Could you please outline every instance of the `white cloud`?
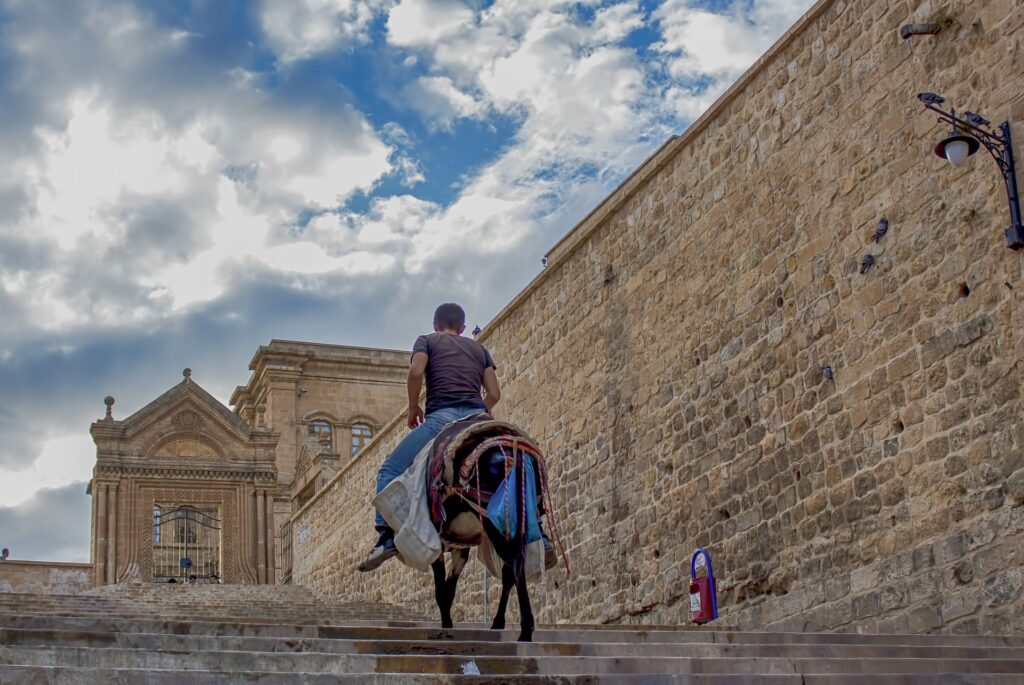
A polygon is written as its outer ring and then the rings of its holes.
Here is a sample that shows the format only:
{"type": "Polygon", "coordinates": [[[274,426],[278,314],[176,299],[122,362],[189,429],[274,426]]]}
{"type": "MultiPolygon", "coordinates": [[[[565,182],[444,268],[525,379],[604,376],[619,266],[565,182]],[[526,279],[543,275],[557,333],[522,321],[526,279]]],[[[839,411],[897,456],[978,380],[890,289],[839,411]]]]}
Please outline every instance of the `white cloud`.
{"type": "Polygon", "coordinates": [[[442,76],[421,77],[407,84],[403,91],[403,95],[413,108],[418,110],[434,124],[443,128],[450,128],[456,119],[465,118],[479,118],[485,114],[486,106],[472,96],[458,89],[449,77],[442,76]]]}
{"type": "MultiPolygon", "coordinates": [[[[4,284],[33,302],[34,324],[44,328],[62,328],[87,321],[117,323],[150,319],[172,309],[215,298],[223,292],[228,265],[250,257],[277,271],[362,273],[387,268],[389,259],[328,256],[316,244],[270,245],[277,227],[292,221],[293,214],[303,208],[334,208],[357,190],[369,190],[378,179],[392,171],[392,148],[383,143],[360,115],[349,107],[322,123],[306,112],[295,115],[270,103],[247,114],[245,107],[256,95],[243,93],[212,103],[178,129],[144,108],[116,113],[95,94],[73,96],[65,128],[38,130],[46,151],[27,173],[37,191],[25,234],[45,243],[65,258],[45,272],[18,271],[4,276],[4,284]],[[66,270],[83,258],[103,264],[104,254],[118,249],[133,224],[117,213],[129,197],[144,202],[171,199],[195,205],[198,240],[192,251],[152,254],[146,259],[104,265],[131,278],[129,290],[142,287],[145,299],[109,299],[78,292],[83,302],[68,296],[69,279],[78,274],[66,270]],[[233,168],[250,170],[233,182],[225,175],[233,168]]],[[[402,158],[398,171],[411,181],[416,181],[415,163],[402,158]]]]}
{"type": "Polygon", "coordinates": [[[617,43],[629,36],[629,34],[643,26],[644,18],[637,5],[632,3],[619,3],[601,9],[597,11],[591,30],[595,41],[610,43],[617,43]]]}
{"type": "Polygon", "coordinates": [[[27,500],[39,489],[58,487],[74,481],[88,480],[91,476],[96,454],[95,446],[90,437],[85,431],[80,431],[73,435],[47,438],[43,442],[40,456],[27,468],[18,470],[10,469],[0,469],[0,501],[6,506],[15,506],[27,500]]]}
{"type": "Polygon", "coordinates": [[[473,21],[475,12],[458,0],[403,0],[389,12],[387,24],[389,42],[394,45],[406,47],[430,47],[468,27],[473,21]]]}
{"type": "Polygon", "coordinates": [[[663,39],[659,49],[670,56],[668,67],[673,76],[680,79],[691,79],[699,77],[734,80],[754,62],[811,4],[806,0],[775,0],[735,1],[722,12],[715,12],[702,8],[692,0],[667,0],[653,15],[660,23],[663,39]]]}
{"type": "Polygon", "coordinates": [[[283,61],[290,62],[307,58],[319,53],[335,49],[346,43],[361,43],[367,40],[366,32],[375,15],[390,4],[385,0],[263,0],[260,17],[261,26],[268,42],[283,61]]]}
{"type": "Polygon", "coordinates": [[[155,117],[143,115],[135,118],[123,117],[114,126],[110,110],[98,104],[94,95],[75,95],[71,102],[69,119],[65,130],[41,128],[37,131],[47,151],[32,175],[39,184],[36,208],[39,214],[38,227],[47,238],[72,248],[75,241],[87,235],[100,240],[110,240],[112,229],[98,215],[98,210],[119,198],[124,193],[173,194],[184,190],[187,174],[193,170],[203,172],[214,155],[212,148],[192,131],[176,137],[155,117]]]}
{"type": "Polygon", "coordinates": [[[792,25],[813,3],[809,0],[735,0],[718,13],[708,10],[692,0],[667,0],[653,14],[663,38],[654,48],[663,54],[666,70],[674,80],[665,91],[665,101],[672,112],[681,119],[690,120],[700,115],[792,25]]]}
{"type": "Polygon", "coordinates": [[[187,262],[171,264],[143,280],[152,290],[169,299],[174,309],[180,309],[196,303],[215,299],[222,294],[232,268],[251,260],[259,263],[265,270],[310,275],[333,273],[337,275],[354,276],[384,272],[395,266],[395,258],[387,254],[376,254],[335,244],[336,250],[328,252],[325,244],[311,240],[292,240],[276,243],[272,242],[276,227],[270,217],[246,205],[240,197],[238,184],[222,176],[217,183],[217,211],[210,233],[214,244],[187,262]]]}
{"type": "Polygon", "coordinates": [[[403,186],[412,187],[426,180],[423,172],[413,156],[416,152],[416,145],[403,127],[395,122],[390,122],[381,127],[380,133],[382,139],[392,149],[392,155],[390,160],[392,168],[391,173],[398,177],[403,186]]]}

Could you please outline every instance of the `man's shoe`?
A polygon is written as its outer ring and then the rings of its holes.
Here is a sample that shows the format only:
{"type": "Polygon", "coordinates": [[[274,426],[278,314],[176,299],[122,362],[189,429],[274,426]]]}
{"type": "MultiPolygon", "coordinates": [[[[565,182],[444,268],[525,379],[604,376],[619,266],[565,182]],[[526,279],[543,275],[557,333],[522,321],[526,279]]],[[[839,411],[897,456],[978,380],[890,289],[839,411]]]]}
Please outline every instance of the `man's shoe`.
{"type": "Polygon", "coordinates": [[[549,570],[557,566],[557,554],[554,546],[546,534],[542,533],[542,537],[544,549],[544,557],[545,569],[549,570]]]}
{"type": "Polygon", "coordinates": [[[366,558],[358,567],[358,571],[363,572],[367,572],[375,570],[386,561],[396,556],[398,552],[393,539],[389,538],[387,540],[374,546],[366,558]]]}

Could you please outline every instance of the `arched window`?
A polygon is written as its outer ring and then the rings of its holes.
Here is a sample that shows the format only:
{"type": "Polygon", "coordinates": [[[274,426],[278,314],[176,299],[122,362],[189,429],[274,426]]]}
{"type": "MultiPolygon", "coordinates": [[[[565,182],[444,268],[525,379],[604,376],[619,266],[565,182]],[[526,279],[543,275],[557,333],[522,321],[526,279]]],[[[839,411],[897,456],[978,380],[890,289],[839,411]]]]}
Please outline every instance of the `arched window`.
{"type": "Polygon", "coordinates": [[[309,434],[318,439],[321,444],[331,445],[331,441],[332,429],[331,425],[327,420],[319,419],[309,423],[309,434]]]}
{"type": "Polygon", "coordinates": [[[373,436],[373,430],[369,425],[361,423],[355,423],[351,429],[351,441],[352,449],[351,456],[354,457],[370,442],[373,436]]]}

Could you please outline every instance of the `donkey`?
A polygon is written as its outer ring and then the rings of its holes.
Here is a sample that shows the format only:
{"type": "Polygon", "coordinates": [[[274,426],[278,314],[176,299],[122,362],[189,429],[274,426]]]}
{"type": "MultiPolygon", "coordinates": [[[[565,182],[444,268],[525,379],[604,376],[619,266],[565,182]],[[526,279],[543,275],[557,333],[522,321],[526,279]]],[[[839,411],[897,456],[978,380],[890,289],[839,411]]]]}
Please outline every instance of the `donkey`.
{"type": "MultiPolygon", "coordinates": [[[[503,562],[501,597],[490,629],[504,630],[507,604],[512,587],[516,587],[521,616],[519,642],[531,642],[535,624],[528,591],[525,566],[526,552],[525,531],[513,532],[510,539],[489,520],[483,510],[484,503],[471,497],[450,496],[444,501],[445,517],[439,531],[444,550],[450,552],[451,568],[447,575],[443,552],[432,564],[436,602],[441,614],[442,630],[438,637],[451,638],[453,625],[451,611],[459,578],[467,563],[471,547],[479,545],[486,536],[503,562]]],[[[506,476],[505,456],[500,449],[492,449],[481,455],[477,463],[479,492],[492,496],[506,476]]],[[[521,465],[515,469],[517,484],[524,476],[525,471],[521,465]]]]}

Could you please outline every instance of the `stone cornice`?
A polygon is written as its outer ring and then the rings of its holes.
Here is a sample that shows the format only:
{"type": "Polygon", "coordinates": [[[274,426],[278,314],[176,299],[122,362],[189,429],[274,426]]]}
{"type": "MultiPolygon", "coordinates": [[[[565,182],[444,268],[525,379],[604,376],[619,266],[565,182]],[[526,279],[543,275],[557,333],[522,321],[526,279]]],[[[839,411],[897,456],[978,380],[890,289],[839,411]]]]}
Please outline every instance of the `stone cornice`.
{"type": "Polygon", "coordinates": [[[273,453],[269,452],[261,456],[254,455],[243,458],[180,457],[162,456],[144,456],[136,454],[123,454],[100,451],[97,457],[97,464],[103,466],[142,468],[190,468],[242,471],[265,470],[273,470],[275,462],[273,453]]]}
{"type": "Polygon", "coordinates": [[[97,484],[102,484],[103,477],[115,479],[122,476],[147,477],[157,479],[182,479],[257,482],[272,484],[276,482],[276,470],[272,468],[252,469],[210,468],[163,467],[157,466],[152,467],[131,465],[97,464],[94,471],[97,484]]]}
{"type": "Polygon", "coordinates": [[[258,404],[263,400],[268,386],[274,383],[291,383],[303,378],[321,378],[332,381],[347,380],[354,382],[399,384],[404,382],[404,374],[408,367],[408,352],[404,351],[273,339],[269,345],[259,346],[248,366],[252,372],[247,383],[236,387],[228,403],[235,407],[236,414],[258,404]]]}
{"type": "Polygon", "coordinates": [[[260,346],[250,362],[249,368],[254,371],[269,358],[287,360],[300,365],[309,360],[331,363],[345,363],[363,366],[408,366],[408,351],[396,350],[286,340],[272,339],[269,345],[260,346]]]}

